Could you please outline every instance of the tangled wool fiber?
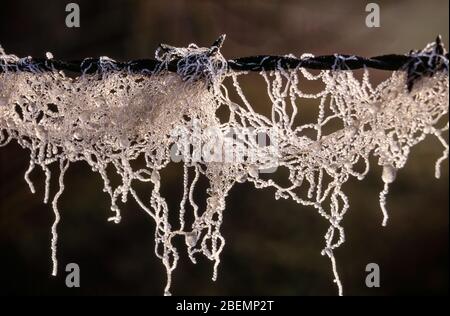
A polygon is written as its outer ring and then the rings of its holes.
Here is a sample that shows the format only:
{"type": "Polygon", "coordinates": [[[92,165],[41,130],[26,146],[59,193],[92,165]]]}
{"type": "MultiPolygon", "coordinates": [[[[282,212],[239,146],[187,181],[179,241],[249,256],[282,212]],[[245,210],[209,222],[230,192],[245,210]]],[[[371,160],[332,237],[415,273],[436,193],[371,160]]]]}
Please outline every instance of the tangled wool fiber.
{"type": "Polygon", "coordinates": [[[440,177],[440,165],[448,156],[448,145],[443,134],[448,130],[448,61],[442,58],[444,52],[436,52],[436,44],[431,44],[415,55],[430,57],[441,64],[439,70],[421,77],[414,72],[421,65],[409,65],[408,71],[397,71],[379,85],[373,86],[369,80],[369,70],[365,69],[361,80],[344,67],[348,59],[337,56],[334,68],[313,74],[303,68],[287,69],[281,68],[260,73],[265,82],[272,107],[269,117],[259,114],[245,95],[239,80],[246,72],[231,71],[220,51],[224,36],[210,48],[202,48],[192,44],[183,49],[162,44],[155,55],[161,66],[154,70],[138,72],[116,68],[114,61],[107,57],[100,57],[100,67],[93,73],[85,72],[75,79],[58,70],[44,72],[34,68],[27,58],[19,58],[0,50],[0,112],[0,145],[4,146],[13,140],[30,151],[30,165],[24,176],[31,191],[36,192],[29,174],[38,166],[46,175],[44,203],[49,202],[50,164],[59,164],[59,189],[51,201],[55,219],[52,227],[51,256],[53,263],[53,275],[57,275],[57,249],[59,213],[58,201],[64,190],[64,174],[72,162],[84,161],[103,178],[104,190],[110,197],[112,216],[108,219],[119,224],[121,217],[120,204],[132,198],[155,222],[155,253],[165,266],[168,278],[163,294],[170,295],[172,274],[180,256],[173,240],[178,237],[184,238],[188,256],[194,264],[198,255],[202,255],[214,262],[212,279],[216,280],[222,251],[226,243],[221,228],[228,193],[235,183],[250,182],[257,188],[273,188],[276,199],[291,199],[299,204],[312,207],[329,223],[322,254],[329,257],[339,294],[344,294],[333,252],[346,240],[341,221],[350,205],[342,186],[351,178],[364,179],[370,168],[369,158],[375,157],[382,168],[381,178],[384,184],[379,199],[383,216],[382,225],[388,224],[387,193],[398,172],[406,164],[411,148],[429,136],[435,136],[444,147],[443,156],[436,161],[436,177],[440,177]],[[169,219],[170,210],[165,198],[160,193],[161,173],[173,160],[183,163],[183,190],[176,223],[169,219]],[[318,120],[301,125],[295,122],[301,111],[301,100],[318,100],[318,120]],[[209,183],[206,208],[200,208],[193,197],[199,177],[205,177],[209,183]],[[280,185],[273,176],[260,176],[278,168],[287,168],[289,185],[280,185]],[[301,91],[305,81],[319,82],[324,88],[319,92],[311,94],[301,91]],[[140,197],[134,187],[137,182],[148,182],[151,187],[150,196],[140,197]],[[111,167],[119,176],[122,183],[114,186],[108,173],[111,167]],[[13,64],[28,67],[28,71],[11,71],[7,66],[13,64]],[[145,167],[135,169],[133,162],[144,157],[145,167]],[[228,118],[219,120],[218,109],[227,109],[228,118]],[[169,64],[177,61],[177,73],[168,71],[169,64]],[[239,99],[234,101],[228,89],[233,89],[239,99]],[[230,80],[232,86],[224,84],[225,80],[230,80]]]}

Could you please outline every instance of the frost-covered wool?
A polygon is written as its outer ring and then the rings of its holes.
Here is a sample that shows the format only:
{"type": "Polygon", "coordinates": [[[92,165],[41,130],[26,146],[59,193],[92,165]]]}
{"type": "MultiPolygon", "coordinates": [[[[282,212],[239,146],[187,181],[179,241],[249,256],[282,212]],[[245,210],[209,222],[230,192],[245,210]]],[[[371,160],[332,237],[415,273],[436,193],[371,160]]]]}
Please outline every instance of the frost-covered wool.
{"type": "MultiPolygon", "coordinates": [[[[448,129],[448,68],[418,82],[409,93],[406,84],[406,74],[400,70],[374,88],[369,81],[369,71],[365,70],[362,80],[356,79],[352,72],[340,69],[323,71],[315,75],[304,69],[278,70],[260,73],[267,85],[267,93],[272,104],[271,115],[267,117],[256,112],[241,87],[238,79],[246,73],[230,71],[218,47],[200,48],[193,44],[185,48],[164,47],[156,53],[163,65],[152,73],[134,73],[115,69],[109,58],[101,57],[101,68],[95,73],[72,78],[56,71],[11,72],[5,69],[0,75],[0,144],[4,146],[13,140],[30,151],[30,165],[24,176],[34,194],[35,189],[29,177],[34,168],[40,167],[46,175],[44,202],[49,200],[50,164],[58,164],[60,169],[58,193],[52,198],[52,207],[55,214],[51,244],[54,276],[57,272],[57,225],[60,219],[58,201],[64,189],[64,173],[72,162],[84,161],[103,178],[105,192],[111,197],[112,222],[119,223],[121,218],[120,204],[131,198],[155,221],[155,252],[166,268],[167,278],[164,294],[170,295],[171,277],[179,257],[179,251],[173,244],[174,237],[183,237],[189,257],[195,264],[197,255],[202,254],[214,262],[213,281],[216,277],[225,240],[220,232],[227,194],[235,183],[250,182],[257,188],[273,188],[276,199],[283,198],[314,208],[329,224],[322,253],[330,258],[335,281],[341,295],[343,290],[338,274],[334,252],[345,240],[342,220],[349,207],[349,199],[342,187],[351,178],[364,179],[369,170],[369,158],[374,155],[383,169],[381,177],[385,186],[380,194],[380,204],[383,214],[383,226],[387,221],[386,196],[390,185],[404,166],[412,147],[431,135],[435,136],[444,148],[443,156],[436,162],[436,177],[440,176],[440,165],[448,156],[448,145],[443,135],[448,129]],[[161,172],[175,157],[179,157],[184,167],[183,180],[184,190],[178,210],[169,210],[165,198],[160,194],[161,172]],[[317,99],[319,108],[318,120],[296,126],[295,119],[302,111],[300,100],[317,99]],[[206,209],[200,209],[194,198],[195,185],[201,176],[209,181],[206,209]],[[260,177],[261,171],[287,167],[289,185],[281,186],[274,177],[260,177]],[[317,81],[323,85],[323,90],[314,94],[301,92],[304,81],[317,81]],[[140,197],[134,189],[135,182],[148,182],[152,189],[149,196],[140,197]],[[113,186],[107,171],[110,167],[120,176],[121,184],[113,186]],[[228,78],[240,99],[233,101],[224,82],[228,78]],[[262,147],[255,136],[262,133],[269,135],[271,141],[262,147]],[[178,59],[178,73],[171,73],[163,66],[178,59]],[[229,115],[225,121],[218,119],[217,110],[225,106],[229,115]],[[145,161],[145,168],[136,169],[131,166],[141,156],[145,161]],[[169,223],[169,213],[178,211],[178,223],[169,223]],[[217,147],[198,148],[197,144],[221,144],[217,147]],[[186,225],[186,216],[193,216],[193,225],[186,225]],[[306,195],[299,195],[299,188],[306,188],[306,195]]],[[[27,62],[0,51],[0,58],[5,63],[27,62]]],[[[430,43],[423,52],[429,53],[434,47],[430,43]]]]}

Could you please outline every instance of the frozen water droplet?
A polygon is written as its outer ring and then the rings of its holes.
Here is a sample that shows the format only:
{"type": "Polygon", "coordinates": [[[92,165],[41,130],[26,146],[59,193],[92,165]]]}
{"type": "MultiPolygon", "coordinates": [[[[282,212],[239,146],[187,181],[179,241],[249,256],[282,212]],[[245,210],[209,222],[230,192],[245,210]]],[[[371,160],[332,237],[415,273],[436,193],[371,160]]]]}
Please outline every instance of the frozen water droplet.
{"type": "Polygon", "coordinates": [[[73,133],[73,135],[72,135],[75,140],[81,141],[83,139],[82,132],[80,129],[76,129],[73,133]]]}
{"type": "Polygon", "coordinates": [[[244,183],[247,179],[247,174],[242,174],[238,176],[237,175],[236,181],[240,183],[244,183]]]}
{"type": "Polygon", "coordinates": [[[352,125],[348,126],[345,130],[345,136],[348,138],[352,138],[356,135],[357,131],[357,127],[356,127],[352,125]]]}
{"type": "Polygon", "coordinates": [[[249,165],[251,166],[248,166],[248,173],[250,176],[254,178],[258,178],[258,170],[257,166],[253,165],[249,165]]]}
{"type": "Polygon", "coordinates": [[[160,182],[160,175],[158,171],[157,170],[153,170],[151,176],[151,182],[155,184],[160,182]]]}
{"type": "Polygon", "coordinates": [[[230,101],[229,106],[232,111],[236,111],[239,107],[239,105],[233,102],[231,102],[230,101]]]}
{"type": "Polygon", "coordinates": [[[310,146],[311,150],[314,151],[320,151],[322,147],[322,145],[320,141],[315,141],[317,142],[313,142],[310,146]]]}
{"type": "Polygon", "coordinates": [[[5,97],[7,96],[1,95],[0,96],[0,106],[6,106],[8,104],[9,98],[5,97]]]}
{"type": "Polygon", "coordinates": [[[129,147],[130,143],[130,142],[127,136],[123,135],[119,138],[119,143],[121,147],[125,148],[129,147]]]}
{"type": "Polygon", "coordinates": [[[218,198],[214,196],[208,198],[208,204],[211,208],[211,209],[215,210],[219,208],[220,204],[218,198]]]}
{"type": "Polygon", "coordinates": [[[370,113],[374,115],[375,114],[376,114],[380,111],[381,107],[381,103],[379,102],[375,102],[371,104],[370,104],[368,108],[370,113]]]}
{"type": "Polygon", "coordinates": [[[38,127],[37,125],[35,129],[36,135],[40,140],[46,140],[48,136],[48,132],[43,127],[39,125],[38,127]]]}
{"type": "Polygon", "coordinates": [[[196,244],[198,240],[198,233],[196,231],[192,231],[185,234],[185,241],[187,246],[190,247],[194,247],[196,244]]]}
{"type": "Polygon", "coordinates": [[[402,149],[401,148],[398,143],[399,142],[394,141],[391,143],[391,147],[392,151],[397,152],[398,152],[402,149]]]}
{"type": "Polygon", "coordinates": [[[397,171],[397,169],[391,165],[384,165],[383,168],[382,175],[382,179],[384,183],[390,183],[394,182],[396,177],[397,171]]]}
{"type": "Polygon", "coordinates": [[[89,112],[85,111],[86,112],[82,112],[79,116],[79,118],[80,122],[84,124],[88,122],[90,118],[90,116],[89,112]]]}

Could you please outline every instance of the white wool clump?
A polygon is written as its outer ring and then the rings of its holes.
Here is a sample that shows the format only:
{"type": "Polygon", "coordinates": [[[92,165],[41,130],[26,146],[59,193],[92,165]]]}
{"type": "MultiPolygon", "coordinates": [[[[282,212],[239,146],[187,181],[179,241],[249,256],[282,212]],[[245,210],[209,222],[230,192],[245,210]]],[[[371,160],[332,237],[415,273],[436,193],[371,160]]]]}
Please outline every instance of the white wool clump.
{"type": "MultiPolygon", "coordinates": [[[[418,82],[409,93],[406,88],[405,72],[394,72],[391,77],[374,88],[369,81],[369,73],[366,69],[362,80],[356,79],[350,70],[322,71],[315,76],[304,69],[279,69],[262,73],[272,105],[271,116],[267,117],[256,112],[239,84],[239,77],[244,74],[231,71],[219,50],[221,42],[211,48],[200,48],[193,44],[186,48],[176,48],[165,45],[156,53],[162,67],[153,73],[135,73],[115,70],[111,59],[102,56],[100,70],[94,74],[83,74],[74,80],[60,72],[10,72],[5,69],[0,75],[0,144],[5,145],[14,140],[30,151],[30,165],[24,176],[33,194],[35,190],[29,176],[37,165],[44,171],[46,178],[45,202],[49,200],[50,164],[56,163],[60,166],[59,190],[52,200],[55,221],[52,227],[52,244],[53,274],[56,274],[57,225],[60,218],[57,202],[64,189],[63,176],[71,162],[84,161],[104,180],[104,190],[111,198],[112,221],[119,223],[121,218],[120,203],[126,203],[130,196],[155,222],[155,252],[166,268],[167,278],[164,294],[170,295],[171,277],[180,255],[172,240],[177,237],[183,237],[189,257],[194,264],[199,253],[214,262],[213,281],[217,278],[220,255],[226,242],[220,231],[227,194],[235,183],[251,182],[257,188],[273,188],[276,199],[291,199],[297,203],[315,208],[329,223],[322,254],[330,258],[335,281],[342,296],[343,288],[338,274],[334,251],[346,240],[341,222],[350,205],[342,186],[352,177],[361,180],[368,174],[370,156],[377,157],[384,187],[380,194],[380,204],[383,215],[383,226],[387,223],[386,195],[398,172],[406,164],[411,148],[433,134],[445,148],[443,154],[436,164],[436,177],[440,176],[440,165],[448,156],[448,145],[443,135],[448,129],[448,71],[439,72],[418,82]],[[169,223],[169,209],[165,199],[160,193],[161,171],[176,158],[183,164],[183,194],[178,211],[178,223],[169,223]],[[297,100],[318,99],[319,110],[318,120],[298,126],[295,121],[299,110],[297,100]],[[209,181],[206,209],[201,209],[194,200],[195,185],[201,176],[209,181]],[[289,186],[279,185],[275,177],[261,177],[261,173],[287,167],[289,186]],[[314,94],[302,92],[300,88],[303,81],[315,81],[323,85],[323,91],[314,94]],[[149,197],[141,198],[133,188],[136,181],[149,183],[152,187],[149,197]],[[113,188],[106,169],[112,166],[123,182],[113,188]],[[230,77],[239,100],[233,100],[222,81],[230,77]],[[220,121],[216,113],[221,106],[229,110],[229,119],[220,121]],[[146,164],[142,169],[133,169],[132,162],[143,156],[146,164]],[[178,73],[171,73],[166,69],[173,60],[178,60],[178,73]],[[258,135],[267,135],[271,141],[263,146],[257,141],[258,135]],[[220,149],[213,146],[196,150],[196,144],[220,144],[220,149]],[[186,225],[187,209],[192,210],[193,224],[186,225]],[[301,196],[299,188],[307,188],[306,193],[301,196]],[[366,167],[359,170],[361,161],[366,167]]],[[[0,53],[0,58],[5,64],[20,62],[16,56],[0,53]]]]}

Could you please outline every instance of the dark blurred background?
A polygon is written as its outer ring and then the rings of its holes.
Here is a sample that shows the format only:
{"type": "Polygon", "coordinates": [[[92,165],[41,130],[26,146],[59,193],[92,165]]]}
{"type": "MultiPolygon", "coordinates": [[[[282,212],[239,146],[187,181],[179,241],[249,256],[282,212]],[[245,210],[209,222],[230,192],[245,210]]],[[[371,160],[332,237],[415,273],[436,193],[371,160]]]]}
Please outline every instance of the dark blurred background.
{"type": "MultiPolygon", "coordinates": [[[[2,0],[0,14],[0,43],[6,51],[21,56],[43,56],[48,50],[59,60],[104,55],[121,60],[152,57],[159,42],[183,47],[192,42],[206,47],[223,32],[228,35],[222,51],[227,58],[258,54],[346,53],[370,56],[387,53],[403,53],[423,47],[440,33],[448,45],[449,4],[447,0],[376,1],[381,7],[381,28],[365,27],[366,1],[180,1],[100,1],[78,0],[81,10],[81,28],[66,28],[65,23],[67,1],[44,1],[2,0]]],[[[38,189],[35,195],[31,194],[23,178],[28,162],[28,153],[15,143],[0,149],[0,294],[162,295],[165,282],[165,270],[153,251],[154,223],[134,203],[123,205],[123,221],[117,226],[105,220],[110,215],[108,198],[102,191],[101,178],[82,163],[72,165],[65,178],[66,190],[60,201],[62,220],[59,226],[59,277],[51,277],[50,232],[53,216],[50,206],[43,204],[43,174],[37,170],[31,175],[38,189]],[[64,267],[69,262],[79,263],[81,270],[81,288],[66,289],[64,267]]],[[[350,197],[351,207],[344,221],[348,241],[335,253],[345,293],[349,295],[425,295],[448,294],[449,226],[448,161],[444,162],[442,179],[434,179],[434,162],[441,154],[442,149],[436,140],[430,138],[415,148],[405,169],[401,170],[387,199],[391,217],[387,227],[381,227],[378,193],[382,187],[380,168],[373,163],[369,178],[362,182],[352,181],[345,186],[350,197]],[[365,287],[365,265],[371,262],[378,263],[381,269],[381,288],[365,287]]],[[[275,201],[271,190],[256,190],[247,184],[238,184],[230,193],[222,231],[227,240],[217,282],[211,282],[212,263],[203,260],[191,265],[181,247],[182,258],[174,275],[172,293],[184,295],[337,295],[328,259],[320,255],[327,224],[313,209],[302,207],[291,201],[275,201]]],[[[182,186],[180,165],[173,165],[165,174],[164,194],[174,206],[179,200],[182,186]]],[[[265,88],[250,79],[247,91],[249,98],[259,103],[258,111],[267,112],[265,88]]],[[[389,73],[373,72],[375,82],[389,73]]],[[[52,195],[58,189],[53,178],[52,195]]]]}

